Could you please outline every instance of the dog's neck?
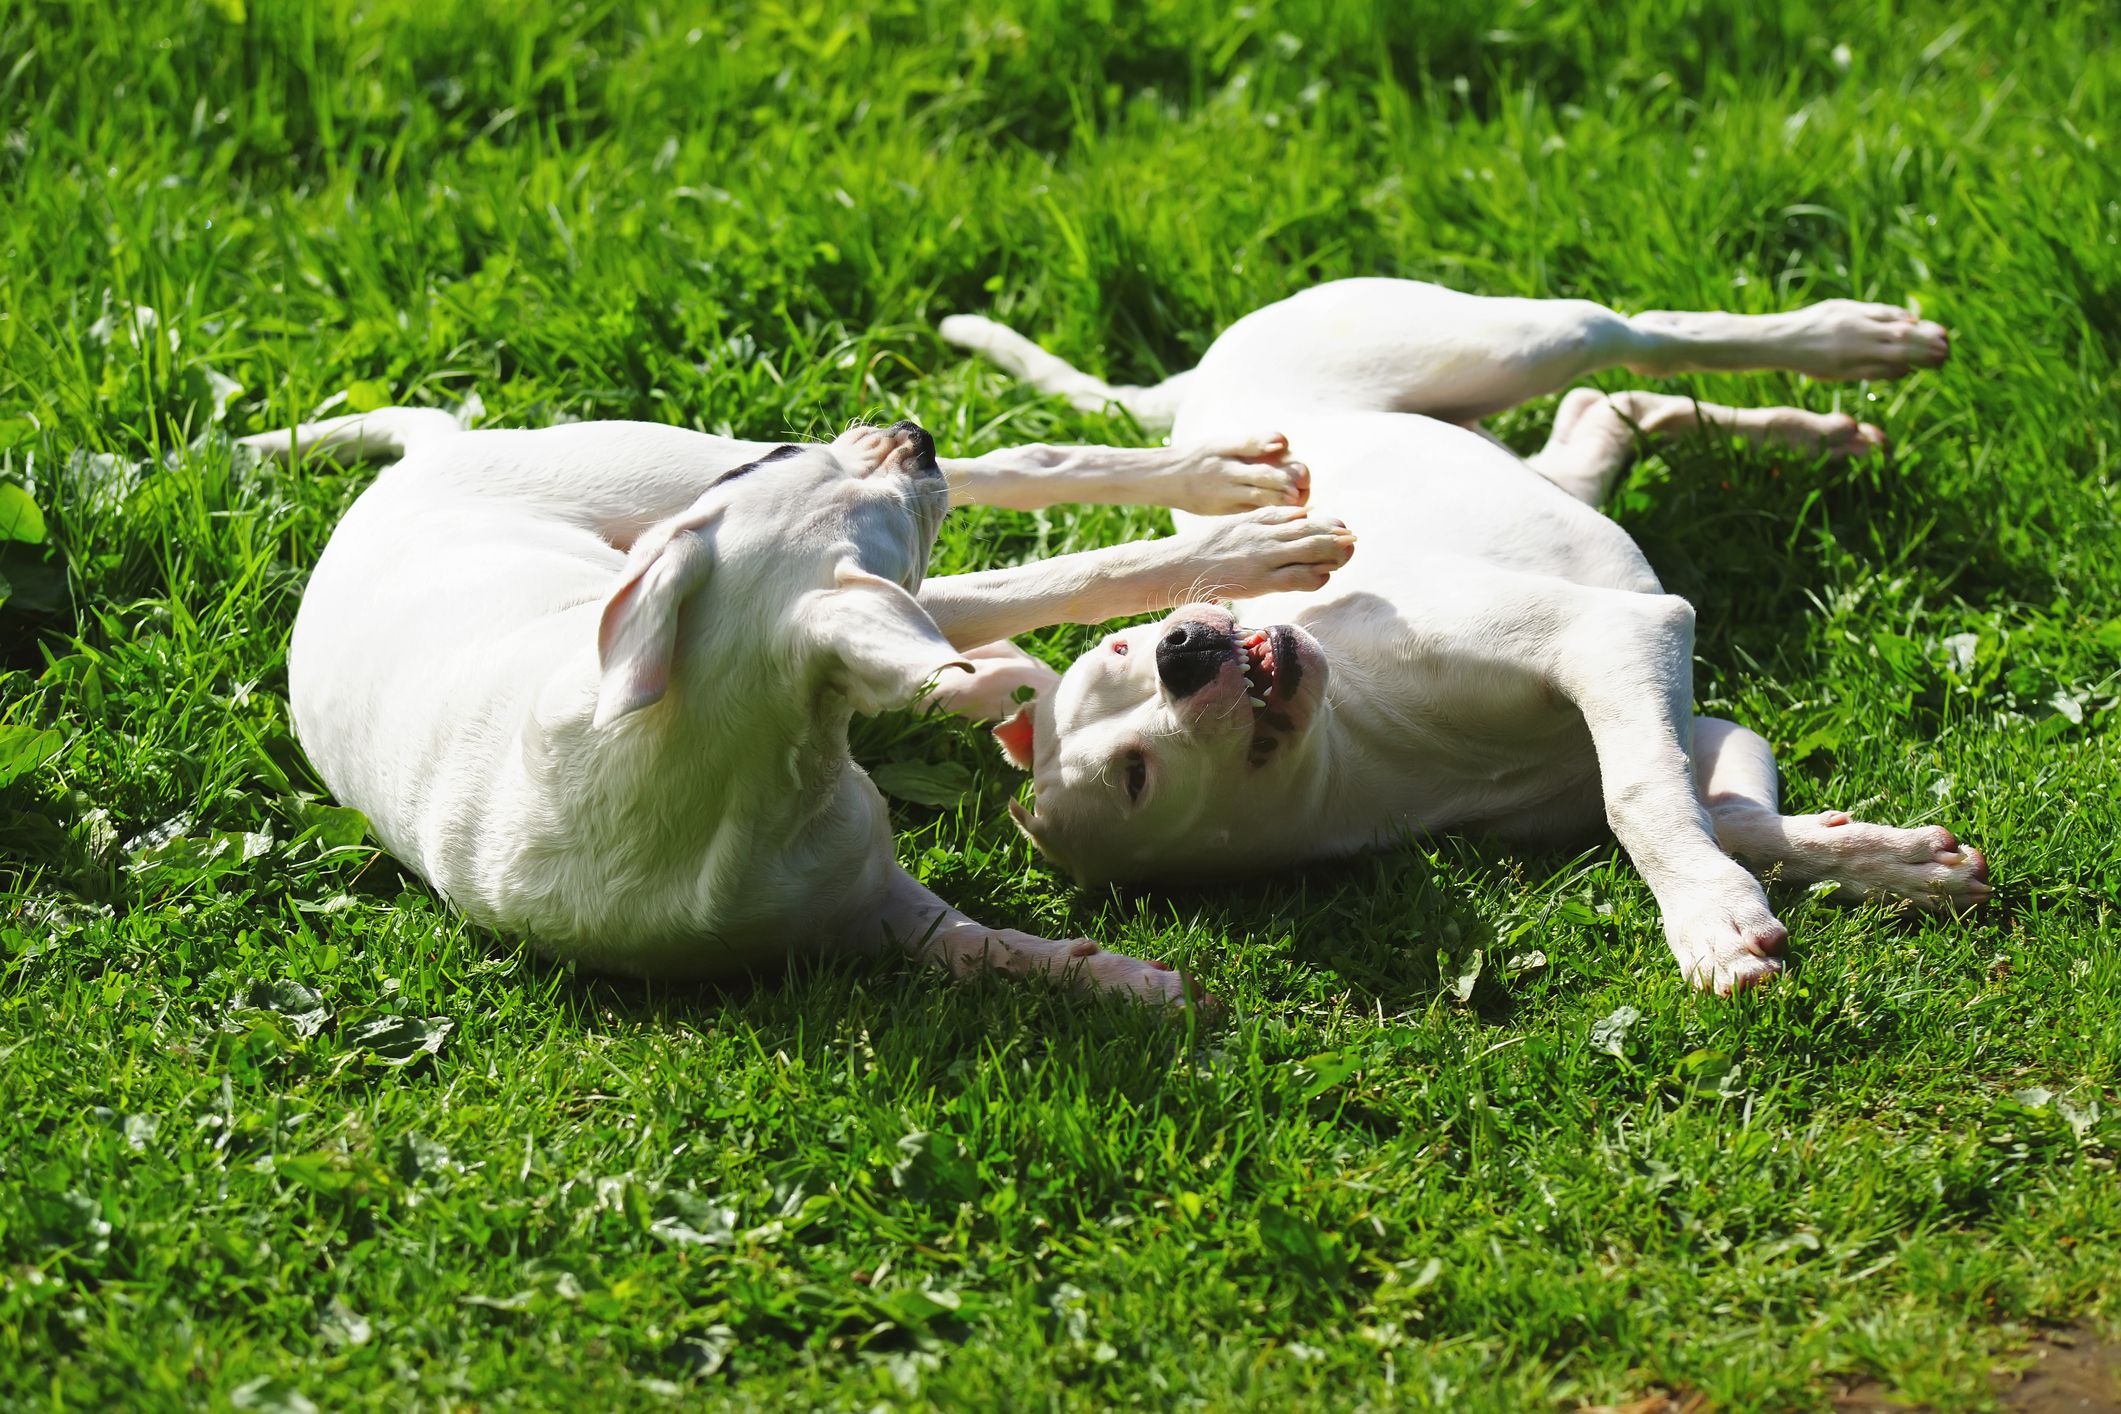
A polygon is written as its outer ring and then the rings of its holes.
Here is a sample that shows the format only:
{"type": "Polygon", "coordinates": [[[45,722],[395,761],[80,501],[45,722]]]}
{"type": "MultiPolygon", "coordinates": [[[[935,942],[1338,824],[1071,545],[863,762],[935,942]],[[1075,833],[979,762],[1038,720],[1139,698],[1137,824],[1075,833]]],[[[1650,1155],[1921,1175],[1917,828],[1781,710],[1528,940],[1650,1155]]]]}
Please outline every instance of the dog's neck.
{"type": "MultiPolygon", "coordinates": [[[[1330,676],[1326,695],[1308,731],[1279,768],[1287,772],[1277,815],[1305,839],[1307,854],[1329,856],[1389,843],[1405,833],[1444,829],[1492,818],[1553,790],[1557,778],[1536,747],[1528,752],[1522,737],[1510,733],[1512,749],[1496,759],[1447,712],[1447,697],[1409,673],[1405,659],[1366,634],[1336,635],[1328,625],[1312,625],[1327,656],[1330,676]]],[[[1573,750],[1581,720],[1562,710],[1546,726],[1567,732],[1573,750]]]]}

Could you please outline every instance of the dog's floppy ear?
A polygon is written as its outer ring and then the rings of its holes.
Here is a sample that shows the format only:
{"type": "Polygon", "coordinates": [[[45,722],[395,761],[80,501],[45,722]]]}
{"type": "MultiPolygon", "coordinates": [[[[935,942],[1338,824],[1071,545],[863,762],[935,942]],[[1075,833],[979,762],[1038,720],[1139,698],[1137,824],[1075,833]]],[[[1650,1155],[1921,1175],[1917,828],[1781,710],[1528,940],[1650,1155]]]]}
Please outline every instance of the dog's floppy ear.
{"type": "Polygon", "coordinates": [[[717,510],[688,515],[651,528],[637,541],[601,615],[598,640],[600,679],[593,724],[601,728],[659,701],[668,690],[675,650],[679,614],[684,603],[706,585],[714,560],[712,536],[721,511],[717,510]]]}
{"type": "Polygon", "coordinates": [[[941,672],[952,667],[973,672],[973,665],[959,654],[915,598],[900,586],[862,569],[850,560],[839,566],[836,588],[811,596],[800,612],[806,631],[832,661],[832,685],[848,697],[857,711],[866,714],[908,704],[941,672]]]}
{"type": "Polygon", "coordinates": [[[1006,758],[1018,768],[1028,771],[1033,769],[1035,756],[1035,701],[1026,701],[1011,715],[992,729],[994,737],[1001,747],[1006,758]]]}

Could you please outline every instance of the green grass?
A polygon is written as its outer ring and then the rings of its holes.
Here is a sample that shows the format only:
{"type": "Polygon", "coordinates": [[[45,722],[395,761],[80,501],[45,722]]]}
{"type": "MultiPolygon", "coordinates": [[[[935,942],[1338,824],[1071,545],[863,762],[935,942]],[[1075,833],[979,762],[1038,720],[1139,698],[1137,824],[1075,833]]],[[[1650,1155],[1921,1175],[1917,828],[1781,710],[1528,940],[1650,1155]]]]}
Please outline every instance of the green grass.
{"type": "MultiPolygon", "coordinates": [[[[1083,4],[652,5],[444,0],[78,4],[0,6],[0,480],[34,494],[45,536],[1,490],[0,638],[0,1407],[585,1407],[687,1397],[756,1405],[1552,1407],[1686,1389],[1733,1408],[1814,1407],[1860,1376],[1946,1408],[1981,1405],[1989,1367],[2047,1323],[2119,1318],[2121,755],[2114,736],[2121,615],[2115,412],[2121,395],[2121,24],[2109,4],[1564,1],[1553,5],[1083,4]],[[1792,806],[1951,824],[1991,853],[2000,897],[1979,921],[1920,923],[1781,893],[1797,967],[1765,994],[1719,1002],[1681,985],[1644,887],[1615,851],[1530,857],[1451,837],[1309,876],[1184,895],[1079,893],[1025,855],[1002,811],[1017,782],[974,729],[901,718],[861,727],[864,759],[955,763],[970,780],[961,805],[899,807],[902,857],[972,912],[1184,961],[1234,1008],[1202,1034],[1032,988],[948,984],[886,959],[705,992],[617,986],[552,967],[465,926],[330,810],[288,731],[283,643],[305,572],[363,475],[241,467],[226,439],[339,405],[482,399],[489,424],[624,415],[773,437],[914,414],[957,452],[1031,439],[1137,441],[1134,428],[1035,399],[933,337],[941,314],[987,309],[1117,378],[1186,366],[1226,320],[1323,277],[1419,274],[1487,293],[1594,296],[1624,307],[1771,309],[1838,294],[1913,300],[1956,331],[1953,365],[1891,386],[1833,387],[1780,377],[1675,381],[1717,400],[1858,408],[1896,437],[1893,461],[1838,471],[1700,439],[1641,466],[1613,507],[1701,616],[1699,698],[1777,744],[1792,806]]],[[[960,568],[1156,531],[1153,513],[957,516],[935,563],[960,568]]],[[[1547,409],[1502,418],[1503,436],[1536,444],[1547,409]]],[[[1043,637],[1058,662],[1088,635],[1043,637]]]]}

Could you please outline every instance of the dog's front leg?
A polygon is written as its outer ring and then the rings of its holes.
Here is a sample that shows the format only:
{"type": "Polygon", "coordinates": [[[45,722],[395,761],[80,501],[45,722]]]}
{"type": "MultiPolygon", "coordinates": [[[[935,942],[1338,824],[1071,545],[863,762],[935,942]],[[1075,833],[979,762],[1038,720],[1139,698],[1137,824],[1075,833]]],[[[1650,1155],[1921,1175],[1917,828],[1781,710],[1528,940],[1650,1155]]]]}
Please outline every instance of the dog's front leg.
{"type": "Polygon", "coordinates": [[[1069,554],[1015,567],[928,579],[917,598],[954,646],[972,648],[1059,623],[1100,623],[1114,618],[1164,610],[1189,601],[1212,598],[1249,598],[1277,592],[1318,589],[1353,554],[1354,537],[1343,522],[1290,508],[1272,508],[1216,521],[1187,534],[1069,554]]]}
{"type": "Polygon", "coordinates": [[[965,978],[987,971],[1013,978],[1042,976],[1084,993],[1120,995],[1158,1006],[1185,1006],[1206,999],[1195,997],[1186,979],[1168,963],[1142,960],[1105,950],[1089,939],[1051,940],[1013,930],[985,927],[950,906],[901,869],[895,869],[880,919],[887,938],[916,958],[944,966],[954,977],[965,978]]]}
{"type": "Polygon", "coordinates": [[[1582,591],[1585,602],[1568,615],[1553,638],[1552,681],[1579,707],[1593,740],[1609,824],[1657,898],[1669,943],[1684,973],[1698,985],[1725,994],[1765,981],[1779,971],[1787,931],[1771,911],[1758,882],[1721,849],[1695,787],[1689,751],[1694,610],[1683,600],[1668,596],[1582,591]]]}
{"type": "Polygon", "coordinates": [[[973,458],[940,458],[954,506],[976,504],[1025,511],[1069,503],[1161,506],[1206,515],[1228,515],[1265,507],[1303,504],[1309,495],[1309,469],[1290,457],[1287,440],[1275,433],[1222,444],[1193,447],[1128,448],[1034,444],[1004,449],[973,458]]]}

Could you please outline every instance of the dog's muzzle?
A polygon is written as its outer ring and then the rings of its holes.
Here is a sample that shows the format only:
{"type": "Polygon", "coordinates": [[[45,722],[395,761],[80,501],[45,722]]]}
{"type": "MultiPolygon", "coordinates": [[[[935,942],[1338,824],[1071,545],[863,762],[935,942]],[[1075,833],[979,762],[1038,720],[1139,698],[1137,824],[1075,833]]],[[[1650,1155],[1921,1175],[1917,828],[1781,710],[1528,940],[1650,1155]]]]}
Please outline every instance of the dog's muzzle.
{"type": "Polygon", "coordinates": [[[1223,667],[1236,658],[1236,643],[1232,632],[1203,622],[1190,621],[1172,625],[1158,640],[1155,653],[1158,677],[1173,700],[1184,700],[1214,681],[1223,667]]]}

